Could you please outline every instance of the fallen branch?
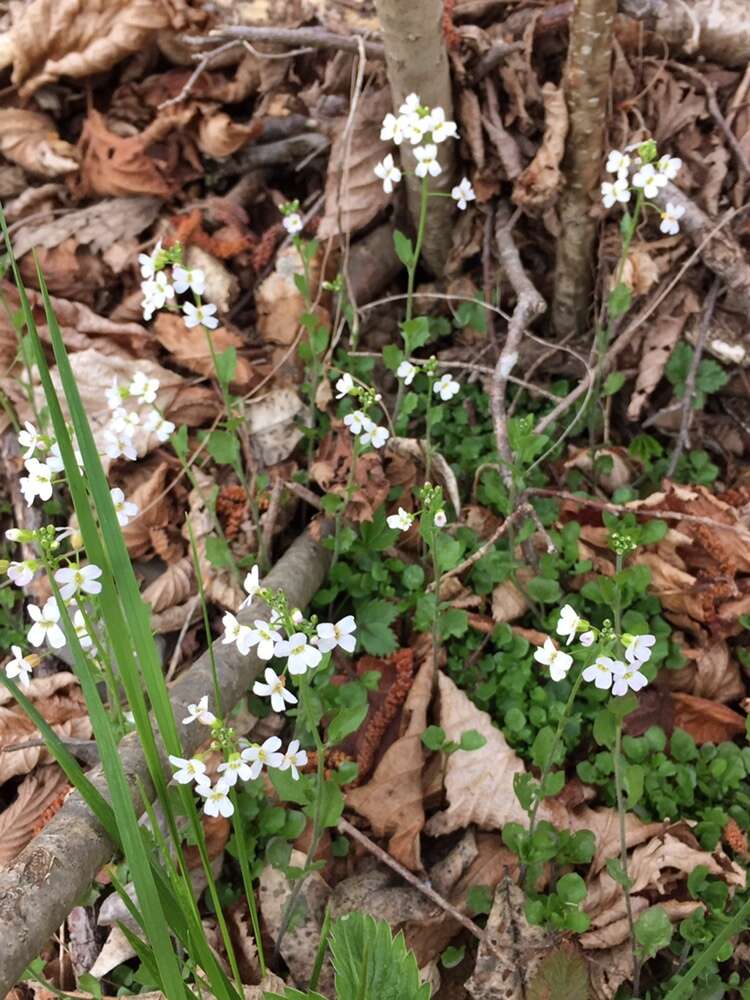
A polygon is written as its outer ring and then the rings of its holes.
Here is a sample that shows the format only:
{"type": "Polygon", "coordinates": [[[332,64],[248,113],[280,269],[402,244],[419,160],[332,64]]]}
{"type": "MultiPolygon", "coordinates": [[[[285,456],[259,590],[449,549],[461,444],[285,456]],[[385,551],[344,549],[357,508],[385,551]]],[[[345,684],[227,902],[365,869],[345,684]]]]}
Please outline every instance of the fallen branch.
{"type": "Polygon", "coordinates": [[[750,8],[745,0],[678,0],[619,0],[619,12],[640,20],[676,50],[694,57],[698,52],[708,60],[729,66],[744,66],[750,59],[750,8]]]}
{"type": "MultiPolygon", "coordinates": [[[[206,36],[183,36],[182,40],[191,47],[232,40],[285,45],[295,48],[303,47],[321,49],[332,48],[345,51],[358,52],[360,41],[356,35],[344,35],[313,27],[289,28],[238,25],[223,27],[206,36]]],[[[365,53],[368,58],[383,60],[385,56],[385,49],[381,42],[364,41],[365,53]]]]}
{"type": "MultiPolygon", "coordinates": [[[[98,870],[113,857],[114,847],[78,793],[73,793],[46,827],[0,875],[0,997],[10,991],[30,961],[34,959],[89,888],[98,870]]],[[[331,556],[307,531],[298,538],[264,580],[269,587],[284,590],[291,606],[305,607],[321,584],[331,556]]],[[[199,727],[182,725],[189,704],[197,703],[202,695],[213,690],[211,654],[207,651],[170,686],[170,697],[185,756],[191,756],[206,734],[199,727]]],[[[212,646],[222,704],[231,709],[247,691],[262,665],[253,651],[245,657],[232,645],[225,645],[218,639],[212,646]]],[[[136,805],[140,802],[140,789],[151,798],[154,794],[138,736],[134,732],[120,742],[120,755],[136,805]]],[[[245,624],[268,618],[269,609],[259,600],[237,616],[245,624]]],[[[106,797],[108,793],[101,767],[89,772],[89,778],[106,797]]],[[[321,522],[324,534],[331,529],[328,521],[321,522]]],[[[162,749],[162,758],[167,774],[171,772],[162,749]]]]}

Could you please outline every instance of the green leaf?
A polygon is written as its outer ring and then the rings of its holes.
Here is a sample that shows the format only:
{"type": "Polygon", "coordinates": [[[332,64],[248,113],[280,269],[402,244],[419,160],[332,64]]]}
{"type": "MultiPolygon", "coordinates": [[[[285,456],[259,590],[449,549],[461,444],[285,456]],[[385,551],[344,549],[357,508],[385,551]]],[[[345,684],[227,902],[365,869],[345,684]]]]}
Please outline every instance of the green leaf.
{"type": "Polygon", "coordinates": [[[548,604],[556,603],[560,600],[562,593],[559,583],[555,580],[549,579],[542,577],[534,577],[527,582],[525,588],[531,598],[541,603],[548,604]]]}
{"type": "Polygon", "coordinates": [[[401,324],[401,331],[404,341],[405,349],[407,356],[411,356],[415,351],[422,346],[429,340],[430,334],[429,318],[425,316],[418,316],[401,324]]]}
{"type": "Polygon", "coordinates": [[[357,616],[359,640],[365,652],[375,656],[383,656],[394,652],[398,645],[395,634],[389,626],[398,616],[398,609],[392,604],[382,599],[366,602],[358,611],[357,616]]]}
{"type": "Polygon", "coordinates": [[[707,394],[714,393],[724,386],[728,381],[729,377],[725,370],[715,361],[711,359],[704,359],[700,363],[696,377],[696,387],[701,391],[707,394]]]}
{"type": "Polygon", "coordinates": [[[237,351],[235,347],[231,346],[216,356],[216,371],[217,377],[220,383],[226,386],[231,382],[234,377],[237,366],[237,351]]]}
{"type": "Polygon", "coordinates": [[[384,365],[391,371],[395,372],[405,357],[404,353],[396,344],[387,344],[382,350],[382,356],[384,365]]]}
{"type": "Polygon", "coordinates": [[[471,887],[467,895],[467,905],[474,915],[489,914],[493,903],[493,891],[487,886],[482,885],[471,887]]]}
{"type": "Polygon", "coordinates": [[[627,804],[627,809],[633,809],[642,798],[644,789],[645,772],[643,767],[638,764],[629,764],[625,769],[624,779],[628,797],[627,804]]]}
{"type": "Polygon", "coordinates": [[[463,961],[465,954],[465,946],[449,946],[441,953],[441,963],[444,968],[449,969],[456,967],[463,961]]]}
{"type": "Polygon", "coordinates": [[[559,879],[556,886],[556,892],[567,904],[580,904],[586,897],[587,891],[585,883],[582,877],[576,873],[568,873],[559,879]]]}
{"type": "Polygon", "coordinates": [[[621,372],[611,372],[605,380],[602,390],[605,396],[611,396],[615,394],[621,389],[625,382],[625,375],[621,372]]]}
{"type": "Polygon", "coordinates": [[[352,733],[358,730],[367,715],[369,707],[368,702],[362,704],[340,709],[329,725],[327,731],[327,741],[330,746],[335,746],[341,743],[352,733]]]}
{"type": "Polygon", "coordinates": [[[662,949],[667,947],[671,942],[673,934],[673,926],[665,910],[659,906],[652,906],[637,919],[634,929],[636,941],[638,942],[640,955],[644,960],[653,957],[662,949]]]}
{"type": "Polygon", "coordinates": [[[462,733],[459,742],[459,749],[463,751],[475,751],[480,749],[486,745],[487,741],[482,734],[475,730],[467,730],[462,733]]]}
{"type": "Polygon", "coordinates": [[[397,257],[406,268],[411,268],[414,257],[414,250],[412,242],[405,234],[398,230],[395,230],[393,236],[394,246],[397,257]]]}
{"type": "Polygon", "coordinates": [[[205,540],[205,550],[208,561],[216,568],[226,568],[231,566],[233,562],[232,555],[228,545],[225,539],[212,536],[208,536],[205,540]]]}
{"type": "Polygon", "coordinates": [[[626,873],[619,858],[611,858],[606,863],[607,871],[617,884],[625,889],[629,889],[632,885],[633,881],[626,873]]]}
{"type": "Polygon", "coordinates": [[[631,292],[627,285],[621,282],[612,290],[609,296],[608,304],[608,308],[610,316],[615,319],[621,317],[630,309],[632,298],[631,292]]]}
{"type": "Polygon", "coordinates": [[[456,608],[448,608],[440,612],[439,621],[439,629],[441,639],[445,640],[449,638],[461,638],[467,631],[469,627],[469,621],[468,614],[465,610],[456,608]]]}
{"type": "Polygon", "coordinates": [[[431,725],[422,733],[421,740],[422,744],[429,750],[436,752],[442,750],[447,740],[446,734],[442,728],[436,725],[431,725]]]}
{"type": "Polygon", "coordinates": [[[236,464],[239,458],[239,444],[237,438],[233,433],[222,429],[218,429],[211,432],[206,441],[206,447],[213,460],[220,464],[232,465],[236,464]]]}
{"type": "Polygon", "coordinates": [[[402,932],[394,938],[388,925],[365,914],[353,913],[334,922],[330,943],[334,966],[337,997],[343,1000],[429,1000],[431,992],[429,984],[421,984],[416,960],[407,947],[402,932]]]}
{"type": "Polygon", "coordinates": [[[405,568],[402,577],[402,582],[407,589],[413,591],[419,590],[423,587],[425,579],[425,573],[423,568],[417,564],[411,564],[405,568]]]}

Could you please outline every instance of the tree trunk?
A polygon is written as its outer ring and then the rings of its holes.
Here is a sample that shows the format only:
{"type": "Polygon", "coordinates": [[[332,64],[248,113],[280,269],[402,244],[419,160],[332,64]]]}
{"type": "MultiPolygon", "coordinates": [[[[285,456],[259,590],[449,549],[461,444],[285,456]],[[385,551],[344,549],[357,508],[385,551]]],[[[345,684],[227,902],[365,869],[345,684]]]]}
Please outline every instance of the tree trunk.
{"type": "Polygon", "coordinates": [[[701,54],[707,59],[724,65],[743,67],[750,59],[750,5],[747,0],[692,0],[688,3],[678,0],[620,0],[620,12],[642,20],[648,28],[660,36],[672,47],[687,55],[701,54]]]}
{"type": "MultiPolygon", "coordinates": [[[[442,107],[448,119],[453,117],[453,106],[448,58],[442,31],[443,0],[375,0],[385,49],[388,78],[395,112],[409,93],[416,93],[425,105],[442,107]]],[[[455,206],[450,198],[434,198],[430,203],[422,255],[424,261],[435,275],[441,275],[450,249],[455,206]]],[[[455,140],[448,140],[439,146],[439,157],[443,172],[439,177],[430,179],[431,190],[449,191],[453,183],[455,159],[455,140]]],[[[421,180],[410,175],[406,180],[409,211],[415,231],[418,223],[421,180]]],[[[402,143],[400,150],[403,169],[413,173],[416,163],[408,143],[402,143]]]]}
{"type": "Polygon", "coordinates": [[[584,330],[590,312],[593,283],[593,255],[597,224],[591,216],[592,205],[598,193],[601,172],[611,61],[613,24],[618,0],[578,0],[571,22],[569,50],[564,79],[570,122],[564,168],[566,187],[563,193],[560,212],[561,232],[557,249],[553,310],[553,322],[558,335],[584,330]]]}

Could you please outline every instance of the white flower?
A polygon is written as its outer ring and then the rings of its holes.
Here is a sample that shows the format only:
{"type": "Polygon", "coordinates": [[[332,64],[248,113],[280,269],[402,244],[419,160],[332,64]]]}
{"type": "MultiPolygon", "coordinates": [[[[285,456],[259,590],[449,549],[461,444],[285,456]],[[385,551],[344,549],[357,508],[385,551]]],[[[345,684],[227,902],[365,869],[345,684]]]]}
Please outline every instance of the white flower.
{"type": "Polygon", "coordinates": [[[257,646],[256,653],[259,659],[266,661],[270,660],[275,654],[276,644],[283,640],[280,633],[272,629],[269,623],[262,620],[255,620],[255,630],[250,630],[250,635],[248,641],[250,647],[257,646]]]}
{"type": "Polygon", "coordinates": [[[189,288],[195,295],[202,296],[205,292],[205,274],[203,270],[199,268],[185,268],[180,265],[175,265],[172,270],[173,282],[175,291],[180,294],[187,292],[189,288]]]}
{"type": "Polygon", "coordinates": [[[581,620],[579,616],[571,606],[566,604],[561,610],[559,619],[556,628],[556,633],[563,638],[567,637],[566,643],[568,646],[576,635],[576,631],[581,620]]]}
{"type": "Polygon", "coordinates": [[[244,581],[243,586],[247,596],[240,605],[240,611],[250,605],[254,598],[261,588],[259,574],[259,568],[256,563],[247,574],[244,581]]]}
{"type": "Polygon", "coordinates": [[[382,448],[385,444],[390,436],[389,430],[383,426],[376,426],[373,421],[369,421],[360,438],[361,445],[371,444],[376,449],[382,448]]]}
{"type": "Polygon", "coordinates": [[[26,533],[23,529],[11,528],[5,530],[5,537],[12,542],[20,542],[26,540],[31,540],[30,538],[26,539],[25,537],[26,533]]]}
{"type": "Polygon", "coordinates": [[[589,630],[582,633],[579,638],[579,642],[585,647],[590,647],[596,641],[596,635],[593,630],[589,630]]]}
{"type": "Polygon", "coordinates": [[[281,740],[275,735],[265,740],[262,745],[252,744],[244,749],[241,754],[242,760],[251,765],[250,780],[254,780],[259,776],[264,765],[268,768],[280,768],[283,763],[283,755],[278,752],[281,746],[281,740]]]}
{"type": "Polygon", "coordinates": [[[387,113],[383,121],[380,133],[380,141],[392,141],[395,145],[400,145],[406,135],[409,119],[402,115],[397,116],[391,113],[387,113]]]}
{"type": "Polygon", "coordinates": [[[228,786],[234,786],[239,778],[243,781],[251,780],[251,769],[239,754],[230,756],[228,760],[219,764],[217,769],[221,776],[220,780],[228,786]]]}
{"type": "Polygon", "coordinates": [[[90,564],[64,567],[57,570],[54,577],[60,588],[61,597],[66,601],[70,600],[78,591],[94,595],[101,593],[103,585],[98,581],[102,574],[102,569],[96,565],[90,564]]]}
{"type": "Polygon", "coordinates": [[[646,634],[642,635],[634,636],[629,637],[629,641],[625,642],[625,657],[628,663],[635,665],[641,665],[645,663],[650,659],[656,640],[655,636],[651,634],[646,634]]]}
{"type": "Polygon", "coordinates": [[[143,421],[143,425],[147,431],[156,435],[157,439],[163,443],[168,440],[175,429],[175,424],[167,419],[156,409],[152,409],[146,415],[143,421]]]}
{"type": "Polygon", "coordinates": [[[356,621],[352,615],[348,615],[334,623],[321,623],[317,626],[318,648],[324,653],[332,650],[337,646],[349,653],[353,653],[356,645],[356,638],[354,634],[357,628],[356,621]]]}
{"type": "Polygon", "coordinates": [[[144,279],[153,279],[156,273],[156,261],[162,249],[161,239],[155,246],[151,254],[139,253],[138,260],[140,267],[140,273],[144,279]]]}
{"type": "Polygon", "coordinates": [[[58,623],[60,618],[60,610],[54,597],[49,597],[42,608],[32,604],[27,605],[29,616],[34,623],[27,634],[27,638],[30,644],[35,647],[40,647],[46,640],[50,647],[54,649],[62,648],[66,642],[64,633],[58,623]]]}
{"type": "Polygon", "coordinates": [[[657,196],[660,189],[668,183],[667,177],[663,174],[656,172],[652,164],[645,164],[633,175],[632,182],[634,187],[642,189],[646,198],[653,198],[657,196]]]}
{"type": "Polygon", "coordinates": [[[460,384],[454,380],[450,373],[446,373],[436,380],[433,386],[433,391],[440,396],[443,401],[448,401],[460,391],[460,384]]]}
{"type": "Polygon", "coordinates": [[[417,161],[415,169],[415,173],[417,177],[424,178],[429,175],[433,177],[439,176],[442,171],[440,164],[437,159],[437,146],[433,143],[429,143],[423,146],[417,146],[413,152],[417,161]]]}
{"type": "Polygon", "coordinates": [[[392,193],[394,184],[398,184],[401,179],[401,170],[395,165],[392,154],[388,154],[383,160],[374,167],[374,172],[377,177],[382,180],[384,192],[388,194],[392,193]]]}
{"type": "Polygon", "coordinates": [[[236,644],[238,651],[243,655],[247,655],[252,644],[252,639],[253,631],[249,626],[241,624],[232,613],[226,612],[222,620],[224,631],[222,638],[222,644],[236,644]]]}
{"type": "Polygon", "coordinates": [[[352,376],[348,373],[344,373],[336,382],[335,387],[337,391],[336,396],[337,399],[342,399],[351,392],[355,384],[352,376]]]}
{"type": "Polygon", "coordinates": [[[120,488],[116,487],[110,490],[110,494],[117,517],[118,523],[124,527],[134,518],[138,516],[139,512],[139,508],[137,504],[131,501],[126,500],[123,492],[120,488]]]}
{"type": "Polygon", "coordinates": [[[609,657],[605,656],[598,656],[594,663],[583,670],[582,675],[583,680],[594,683],[597,689],[606,690],[612,686],[613,674],[620,672],[624,672],[626,666],[620,661],[616,661],[609,657]]]}
{"type": "Polygon", "coordinates": [[[118,433],[111,429],[107,429],[104,439],[105,451],[110,458],[115,459],[122,457],[132,461],[138,457],[132,438],[123,433],[118,433]]]}
{"type": "Polygon", "coordinates": [[[186,327],[191,328],[201,325],[209,329],[214,329],[218,327],[219,323],[218,319],[215,315],[217,308],[216,304],[207,303],[197,306],[193,303],[189,302],[185,302],[182,307],[185,315],[184,320],[186,327]]]}
{"type": "Polygon", "coordinates": [[[469,201],[475,200],[476,196],[473,188],[468,178],[463,178],[458,185],[452,187],[451,196],[457,203],[457,207],[461,210],[465,210],[469,201]]]}
{"type": "Polygon", "coordinates": [[[668,180],[674,180],[682,165],[682,159],[665,155],[660,157],[656,164],[656,169],[668,180]]]}
{"type": "Polygon", "coordinates": [[[14,585],[20,588],[24,587],[31,582],[40,564],[34,559],[30,559],[21,562],[17,561],[13,561],[8,564],[7,575],[14,585]]]}
{"type": "Polygon", "coordinates": [[[175,755],[169,754],[169,760],[173,767],[178,768],[173,775],[174,780],[180,784],[189,784],[194,781],[198,785],[203,785],[210,784],[210,780],[206,772],[206,766],[202,761],[197,758],[186,759],[175,755]]]}
{"type": "Polygon", "coordinates": [[[210,726],[216,721],[216,717],[208,708],[208,695],[203,695],[197,704],[188,704],[188,715],[181,722],[186,725],[198,721],[203,725],[210,726]]]}
{"type": "Polygon", "coordinates": [[[32,665],[28,660],[24,658],[20,647],[16,645],[11,645],[11,651],[14,657],[5,665],[5,673],[8,678],[12,679],[17,677],[22,687],[27,689],[30,685],[30,678],[32,669],[32,665]]]}
{"type": "Polygon", "coordinates": [[[131,438],[135,436],[136,430],[140,427],[141,419],[140,415],[138,411],[129,411],[124,408],[120,407],[113,412],[108,428],[116,434],[125,436],[131,438]]]}
{"type": "Polygon", "coordinates": [[[619,176],[613,183],[605,182],[601,184],[602,201],[605,208],[610,208],[617,202],[626,203],[630,200],[631,194],[627,179],[619,176]]]}
{"type": "Polygon", "coordinates": [[[561,681],[566,675],[573,663],[573,657],[561,650],[557,650],[552,640],[548,636],[545,640],[543,647],[538,647],[534,654],[534,660],[549,667],[550,676],[553,681],[561,681]]]}
{"type": "Polygon", "coordinates": [[[82,611],[78,608],[74,614],[72,621],[74,629],[80,645],[83,649],[87,649],[91,648],[93,641],[88,632],[88,628],[82,611]]]}
{"type": "Polygon", "coordinates": [[[31,457],[36,449],[42,446],[41,438],[39,433],[32,423],[27,420],[24,424],[24,429],[19,432],[18,437],[18,445],[26,450],[22,458],[27,459],[31,457]]]}
{"type": "Polygon", "coordinates": [[[129,395],[140,398],[142,402],[150,404],[155,402],[160,383],[159,379],[148,377],[143,371],[136,371],[132,380],[128,388],[129,395]]]}
{"type": "Polygon", "coordinates": [[[234,812],[234,807],[229,796],[229,787],[224,780],[220,780],[212,787],[208,784],[197,785],[196,791],[205,798],[204,813],[209,816],[214,817],[221,816],[225,818],[231,817],[234,812]]]}
{"type": "Polygon", "coordinates": [[[628,693],[628,690],[638,691],[645,687],[648,683],[648,679],[638,668],[643,664],[639,662],[631,663],[627,666],[620,661],[616,661],[613,670],[613,675],[612,694],[615,696],[622,696],[628,693]]]}
{"type": "Polygon", "coordinates": [[[396,371],[396,376],[402,380],[406,386],[410,386],[419,370],[415,365],[404,359],[399,365],[396,371]]]}
{"type": "Polygon", "coordinates": [[[397,514],[389,515],[386,519],[388,527],[392,529],[396,529],[405,532],[410,528],[414,520],[414,515],[399,506],[397,514]]]}
{"type": "Polygon", "coordinates": [[[291,768],[291,775],[294,780],[299,780],[299,769],[307,764],[308,758],[306,751],[299,749],[299,740],[293,740],[290,743],[283,757],[283,761],[279,766],[279,770],[286,770],[291,768]]]}
{"type": "Polygon", "coordinates": [[[143,282],[141,286],[144,297],[142,304],[145,318],[150,319],[154,312],[166,305],[167,300],[174,300],[175,292],[165,271],[159,271],[153,278],[143,282]]]}
{"type": "Polygon", "coordinates": [[[125,388],[121,388],[117,377],[114,377],[111,385],[105,392],[105,396],[109,409],[114,410],[121,406],[122,401],[129,395],[129,390],[125,388]]]}
{"type": "Polygon", "coordinates": [[[631,163],[631,159],[629,154],[614,150],[609,153],[605,169],[609,173],[618,174],[618,176],[626,175],[631,163]]]}
{"type": "Polygon", "coordinates": [[[458,138],[457,126],[454,121],[446,120],[445,113],[442,107],[437,106],[430,111],[429,120],[429,125],[426,131],[430,131],[433,143],[439,144],[450,138],[458,138]]]}
{"type": "Polygon", "coordinates": [[[304,222],[301,215],[297,212],[291,212],[283,218],[282,223],[288,234],[295,235],[302,231],[304,227],[304,222]]]}
{"type": "Polygon", "coordinates": [[[20,478],[20,487],[28,506],[32,506],[36,496],[44,502],[51,499],[53,490],[51,478],[52,474],[47,465],[34,458],[29,458],[24,462],[29,475],[20,478]]]}
{"type": "Polygon", "coordinates": [[[288,640],[282,640],[276,643],[274,652],[277,657],[288,657],[287,666],[291,675],[304,675],[308,669],[313,669],[318,666],[322,659],[322,654],[320,650],[309,644],[306,635],[300,632],[292,634],[288,640]]]}
{"type": "Polygon", "coordinates": [[[411,92],[405,99],[399,109],[399,114],[403,115],[407,117],[412,117],[420,112],[421,106],[421,102],[419,96],[415,93],[411,92]]]}
{"type": "Polygon", "coordinates": [[[665,234],[674,235],[678,233],[680,228],[679,221],[685,214],[685,207],[682,205],[678,205],[668,202],[664,211],[660,212],[661,216],[660,231],[665,234]]]}
{"type": "Polygon", "coordinates": [[[272,668],[268,667],[264,670],[265,682],[256,681],[253,686],[253,693],[261,697],[270,697],[272,711],[280,714],[286,710],[286,704],[296,704],[298,699],[294,694],[287,689],[284,676],[279,676],[272,668]]]}
{"type": "Polygon", "coordinates": [[[435,527],[439,528],[443,528],[447,523],[447,517],[444,510],[440,509],[434,515],[433,523],[435,527]]]}
{"type": "Polygon", "coordinates": [[[353,435],[358,435],[364,431],[369,423],[372,423],[363,411],[356,410],[351,413],[344,416],[343,421],[353,435]]]}

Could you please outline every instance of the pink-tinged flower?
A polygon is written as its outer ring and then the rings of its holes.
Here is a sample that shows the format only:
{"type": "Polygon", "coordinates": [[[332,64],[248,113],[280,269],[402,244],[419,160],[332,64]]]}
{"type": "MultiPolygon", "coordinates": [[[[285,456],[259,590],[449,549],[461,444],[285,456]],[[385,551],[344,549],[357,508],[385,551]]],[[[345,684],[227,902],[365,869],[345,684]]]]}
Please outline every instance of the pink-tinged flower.
{"type": "Polygon", "coordinates": [[[208,694],[201,697],[198,703],[188,705],[188,714],[181,722],[186,725],[197,721],[206,726],[210,726],[217,721],[215,715],[208,709],[208,694]]]}

